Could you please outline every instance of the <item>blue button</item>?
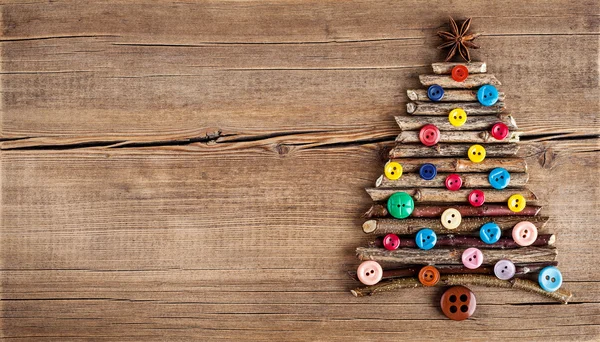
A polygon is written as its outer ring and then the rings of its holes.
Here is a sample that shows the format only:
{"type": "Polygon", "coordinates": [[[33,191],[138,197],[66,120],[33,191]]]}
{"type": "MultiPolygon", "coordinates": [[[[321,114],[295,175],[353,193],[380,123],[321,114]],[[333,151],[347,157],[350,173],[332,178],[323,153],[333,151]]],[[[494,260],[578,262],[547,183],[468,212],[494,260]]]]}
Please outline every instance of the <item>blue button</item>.
{"type": "Polygon", "coordinates": [[[477,98],[480,103],[484,106],[491,106],[495,104],[498,100],[499,95],[497,90],[494,86],[490,85],[482,85],[484,86],[480,87],[477,93],[477,98]]]}
{"type": "Polygon", "coordinates": [[[480,237],[483,242],[487,244],[491,244],[496,243],[499,239],[501,235],[501,230],[499,226],[495,223],[493,222],[489,222],[485,224],[480,228],[480,237]]]}
{"type": "Polygon", "coordinates": [[[510,179],[510,174],[506,169],[502,168],[494,168],[489,174],[489,175],[488,179],[493,188],[498,189],[500,190],[505,188],[509,185],[510,179]]]}
{"type": "Polygon", "coordinates": [[[439,101],[443,98],[444,94],[444,91],[442,87],[434,84],[435,85],[431,85],[428,89],[427,94],[430,100],[435,102],[439,101]]]}
{"type": "Polygon", "coordinates": [[[422,179],[427,180],[431,180],[435,178],[437,174],[437,170],[435,166],[434,165],[429,163],[424,163],[420,168],[419,173],[422,179]]]}
{"type": "Polygon", "coordinates": [[[415,238],[416,243],[419,248],[426,250],[432,249],[435,245],[437,241],[437,237],[435,232],[432,230],[428,228],[424,228],[424,229],[419,230],[415,238]]]}
{"type": "Polygon", "coordinates": [[[557,290],[561,287],[562,283],[562,275],[558,268],[554,266],[547,266],[541,270],[539,274],[538,279],[539,284],[542,289],[549,292],[553,292],[557,290]]]}

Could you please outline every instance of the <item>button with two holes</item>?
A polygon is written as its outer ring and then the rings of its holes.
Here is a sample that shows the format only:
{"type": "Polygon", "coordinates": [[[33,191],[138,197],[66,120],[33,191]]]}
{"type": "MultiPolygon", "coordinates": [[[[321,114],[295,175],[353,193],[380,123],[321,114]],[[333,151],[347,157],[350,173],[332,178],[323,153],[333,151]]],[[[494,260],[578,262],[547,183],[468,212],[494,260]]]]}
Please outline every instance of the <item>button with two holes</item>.
{"type": "Polygon", "coordinates": [[[507,202],[509,209],[514,212],[521,212],[526,206],[526,201],[524,197],[522,195],[518,194],[513,194],[515,195],[510,196],[507,202]]]}
{"type": "Polygon", "coordinates": [[[418,231],[415,238],[415,241],[417,245],[420,249],[427,250],[432,249],[435,245],[437,241],[437,236],[435,232],[431,229],[427,228],[425,228],[418,231]]]}
{"type": "Polygon", "coordinates": [[[476,269],[482,265],[483,261],[483,255],[481,251],[479,249],[475,248],[468,248],[463,252],[462,257],[462,262],[464,266],[470,269],[476,269]]]}
{"type": "Polygon", "coordinates": [[[516,272],[516,268],[514,264],[514,263],[509,260],[504,259],[497,262],[494,267],[494,273],[496,277],[502,280],[508,280],[512,278],[515,274],[516,272]]]}
{"type": "Polygon", "coordinates": [[[463,65],[457,65],[452,68],[451,75],[452,79],[457,82],[463,82],[468,76],[469,75],[467,67],[463,65]]]}
{"type": "Polygon", "coordinates": [[[485,224],[480,228],[480,237],[483,242],[487,244],[493,244],[497,242],[500,238],[501,234],[501,230],[498,224],[497,224],[493,222],[489,222],[485,224]]]}
{"type": "Polygon", "coordinates": [[[506,188],[509,184],[510,180],[510,174],[506,169],[502,168],[495,168],[489,173],[488,180],[492,187],[499,190],[506,188]]]}
{"type": "Polygon", "coordinates": [[[387,250],[395,250],[399,247],[400,243],[400,238],[395,234],[391,233],[386,235],[383,239],[383,247],[387,250]]]}
{"type": "Polygon", "coordinates": [[[453,208],[448,208],[443,212],[441,216],[441,220],[442,226],[449,230],[456,229],[460,224],[462,220],[462,217],[460,213],[457,209],[453,208]]]}
{"type": "Polygon", "coordinates": [[[427,95],[430,100],[436,102],[440,101],[443,98],[444,94],[444,89],[439,85],[435,84],[430,86],[429,87],[427,91],[427,95]]]}
{"type": "Polygon", "coordinates": [[[440,279],[440,272],[434,266],[428,265],[430,266],[425,266],[419,271],[418,276],[419,281],[425,286],[432,286],[436,285],[439,281],[440,279]]]}
{"type": "Polygon", "coordinates": [[[393,218],[403,219],[409,216],[412,212],[414,208],[414,201],[408,193],[404,192],[396,192],[390,196],[387,202],[387,209],[391,216],[395,217],[393,218]]]}
{"type": "Polygon", "coordinates": [[[562,275],[560,271],[557,267],[553,266],[547,266],[541,270],[538,276],[538,280],[540,287],[544,290],[548,292],[553,292],[557,290],[561,287],[562,283],[562,275]]]}
{"type": "Polygon", "coordinates": [[[366,285],[373,285],[378,283],[382,278],[383,272],[382,268],[378,262],[370,260],[361,263],[357,269],[357,276],[360,282],[366,285]]]}
{"type": "Polygon", "coordinates": [[[477,190],[473,190],[469,193],[468,198],[469,203],[473,206],[478,207],[484,204],[485,202],[485,195],[483,191],[479,190],[475,189],[477,190]]]}
{"type": "Polygon", "coordinates": [[[484,106],[491,106],[495,104],[498,100],[499,96],[499,94],[495,86],[491,85],[487,84],[489,85],[484,85],[478,89],[477,96],[478,101],[484,106]]]}
{"type": "Polygon", "coordinates": [[[435,178],[437,174],[437,171],[436,166],[430,163],[425,163],[420,167],[419,172],[421,178],[425,180],[431,180],[435,178]]]}
{"type": "Polygon", "coordinates": [[[448,190],[452,191],[456,191],[460,189],[463,183],[461,177],[457,174],[451,174],[446,177],[445,181],[445,185],[448,190]]]}
{"type": "Polygon", "coordinates": [[[419,134],[419,138],[422,143],[426,146],[433,146],[437,144],[439,142],[440,138],[440,132],[438,128],[434,125],[430,124],[426,124],[428,125],[423,126],[420,131],[419,134]]]}
{"type": "Polygon", "coordinates": [[[538,236],[538,231],[536,226],[532,222],[526,221],[521,221],[514,226],[512,232],[512,236],[514,241],[520,246],[529,246],[533,244],[536,240],[538,236]]]}

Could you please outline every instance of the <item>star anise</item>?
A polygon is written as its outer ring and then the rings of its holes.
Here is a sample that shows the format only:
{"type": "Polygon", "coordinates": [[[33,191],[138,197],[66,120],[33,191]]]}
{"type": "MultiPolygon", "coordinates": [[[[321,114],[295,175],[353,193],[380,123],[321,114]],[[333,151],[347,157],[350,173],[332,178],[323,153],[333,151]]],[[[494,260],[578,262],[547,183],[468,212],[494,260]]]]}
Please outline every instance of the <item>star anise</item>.
{"type": "Polygon", "coordinates": [[[451,32],[438,31],[437,34],[446,41],[437,47],[441,49],[450,47],[450,50],[445,60],[446,62],[450,61],[457,51],[465,61],[470,62],[471,58],[470,57],[469,48],[478,49],[478,45],[471,42],[480,35],[479,33],[467,34],[471,23],[471,18],[469,18],[462,23],[460,30],[458,29],[458,25],[452,17],[450,17],[450,24],[451,32]]]}

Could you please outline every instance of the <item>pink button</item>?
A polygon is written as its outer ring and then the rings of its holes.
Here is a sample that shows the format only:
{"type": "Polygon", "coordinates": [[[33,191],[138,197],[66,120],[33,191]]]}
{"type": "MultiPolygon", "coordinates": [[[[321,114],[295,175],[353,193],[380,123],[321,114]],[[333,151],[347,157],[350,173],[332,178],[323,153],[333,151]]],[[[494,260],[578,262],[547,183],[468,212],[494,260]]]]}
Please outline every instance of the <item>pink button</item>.
{"type": "Polygon", "coordinates": [[[518,245],[523,246],[529,246],[533,244],[537,238],[538,234],[537,227],[532,223],[528,221],[523,221],[518,223],[513,227],[512,234],[513,239],[518,245]]]}
{"type": "Polygon", "coordinates": [[[399,246],[400,242],[400,238],[395,234],[391,233],[386,235],[383,239],[383,245],[385,249],[390,250],[396,250],[399,246]]]}
{"type": "Polygon", "coordinates": [[[463,252],[462,257],[462,261],[464,266],[470,269],[475,269],[479,267],[483,262],[483,255],[481,251],[479,249],[475,248],[469,248],[463,252]]]}
{"type": "Polygon", "coordinates": [[[383,272],[382,268],[378,262],[370,260],[369,261],[365,261],[360,264],[357,270],[357,275],[360,282],[366,285],[373,285],[378,283],[382,278],[383,272]]]}
{"type": "Polygon", "coordinates": [[[485,200],[485,195],[483,191],[479,190],[472,190],[468,196],[468,200],[471,205],[477,207],[478,207],[484,204],[485,200]]]}
{"type": "Polygon", "coordinates": [[[434,125],[430,124],[427,124],[421,128],[419,135],[419,138],[422,143],[427,146],[432,146],[438,143],[440,139],[440,132],[438,128],[434,125]]]}
{"type": "Polygon", "coordinates": [[[505,124],[501,122],[494,124],[491,130],[491,133],[494,138],[498,140],[503,140],[508,136],[509,132],[508,126],[505,124]]]}
{"type": "Polygon", "coordinates": [[[462,181],[461,177],[457,174],[451,174],[447,176],[445,181],[445,185],[447,189],[452,191],[456,191],[460,189],[462,185],[462,181]]]}

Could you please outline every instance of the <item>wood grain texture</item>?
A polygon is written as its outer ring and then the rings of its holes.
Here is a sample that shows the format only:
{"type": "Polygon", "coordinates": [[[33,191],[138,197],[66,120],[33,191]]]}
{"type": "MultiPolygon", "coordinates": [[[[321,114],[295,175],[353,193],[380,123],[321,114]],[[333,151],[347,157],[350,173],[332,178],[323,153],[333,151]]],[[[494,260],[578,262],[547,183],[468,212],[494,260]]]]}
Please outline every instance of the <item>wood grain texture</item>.
{"type": "Polygon", "coordinates": [[[333,341],[409,339],[444,340],[596,340],[600,335],[600,276],[596,263],[600,242],[594,238],[600,218],[598,64],[599,6],[596,1],[570,1],[434,2],[425,9],[419,1],[153,1],[6,1],[0,6],[1,126],[0,337],[30,340],[162,340],[333,341]],[[501,81],[507,107],[523,132],[520,156],[528,160],[529,184],[544,206],[541,215],[550,217],[545,229],[556,233],[557,256],[567,287],[575,293],[570,305],[556,305],[536,294],[473,286],[479,306],[473,318],[458,325],[444,318],[439,309],[440,290],[426,288],[356,299],[348,291],[359,285],[345,274],[359,264],[353,250],[370,239],[361,231],[361,214],[373,203],[363,190],[380,176],[387,153],[400,131],[393,117],[406,115],[407,89],[421,88],[418,75],[432,72],[430,63],[443,59],[435,32],[446,27],[448,14],[458,18],[473,16],[473,32],[483,32],[472,58],[487,62],[487,69],[501,81]]]}

